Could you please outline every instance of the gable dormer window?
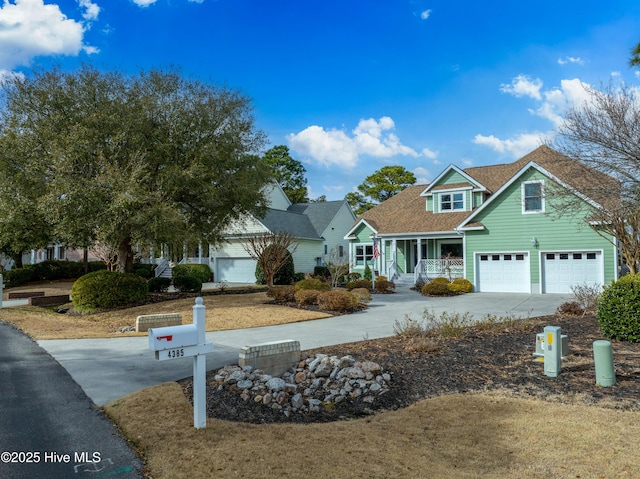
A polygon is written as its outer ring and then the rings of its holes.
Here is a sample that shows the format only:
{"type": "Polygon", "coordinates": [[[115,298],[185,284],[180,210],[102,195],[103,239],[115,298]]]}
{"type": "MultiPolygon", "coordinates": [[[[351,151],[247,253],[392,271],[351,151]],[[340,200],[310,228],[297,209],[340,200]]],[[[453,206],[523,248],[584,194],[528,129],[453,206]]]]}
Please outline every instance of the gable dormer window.
{"type": "Polygon", "coordinates": [[[543,190],[543,180],[533,181],[523,182],[521,187],[522,197],[522,214],[537,213],[542,213],[545,209],[545,204],[543,190]]]}
{"type": "Polygon", "coordinates": [[[444,193],[440,195],[440,211],[444,212],[447,211],[455,211],[464,210],[464,193],[460,192],[461,193],[444,193]]]}

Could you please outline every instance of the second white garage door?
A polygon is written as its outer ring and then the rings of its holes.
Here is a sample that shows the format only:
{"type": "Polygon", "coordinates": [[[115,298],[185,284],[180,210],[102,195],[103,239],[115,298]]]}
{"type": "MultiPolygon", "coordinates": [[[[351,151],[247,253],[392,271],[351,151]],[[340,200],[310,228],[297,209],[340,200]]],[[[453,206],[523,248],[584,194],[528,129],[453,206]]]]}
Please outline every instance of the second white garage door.
{"type": "Polygon", "coordinates": [[[489,254],[476,254],[477,281],[477,289],[482,292],[498,292],[531,293],[529,269],[529,258],[527,253],[493,253],[489,254]]]}
{"type": "Polygon", "coordinates": [[[217,258],[214,279],[217,282],[225,281],[229,283],[255,283],[256,279],[255,275],[256,265],[256,261],[250,258],[217,258]]]}
{"type": "Polygon", "coordinates": [[[603,262],[601,252],[542,252],[543,272],[543,292],[548,293],[571,293],[571,287],[573,286],[586,284],[590,286],[595,285],[601,285],[603,276],[603,262]]]}

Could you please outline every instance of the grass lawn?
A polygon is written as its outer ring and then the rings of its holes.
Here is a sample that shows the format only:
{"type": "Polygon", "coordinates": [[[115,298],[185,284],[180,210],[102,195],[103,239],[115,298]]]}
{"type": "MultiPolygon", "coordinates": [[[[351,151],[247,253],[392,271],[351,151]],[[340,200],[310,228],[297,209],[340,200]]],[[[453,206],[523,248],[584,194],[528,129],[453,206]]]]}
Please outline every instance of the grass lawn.
{"type": "MultiPolygon", "coordinates": [[[[192,408],[177,383],[167,383],[140,391],[108,404],[104,409],[146,460],[149,476],[155,479],[172,478],[377,478],[520,478],[530,477],[567,478],[640,478],[640,413],[507,397],[499,393],[451,395],[418,401],[410,407],[357,420],[307,425],[282,424],[260,425],[230,422],[210,418],[206,430],[194,430],[192,408]]],[[[0,319],[16,325],[36,339],[117,336],[114,332],[119,327],[134,324],[136,315],[163,312],[180,312],[185,323],[190,323],[193,300],[189,299],[87,316],[69,316],[32,307],[7,308],[0,310],[0,319]]],[[[264,304],[267,298],[264,293],[205,297],[208,330],[250,327],[319,318],[323,314],[264,304]]],[[[39,285],[24,289],[40,291],[46,286],[39,285]]],[[[60,294],[61,285],[48,286],[59,291],[46,294],[60,294]]]]}

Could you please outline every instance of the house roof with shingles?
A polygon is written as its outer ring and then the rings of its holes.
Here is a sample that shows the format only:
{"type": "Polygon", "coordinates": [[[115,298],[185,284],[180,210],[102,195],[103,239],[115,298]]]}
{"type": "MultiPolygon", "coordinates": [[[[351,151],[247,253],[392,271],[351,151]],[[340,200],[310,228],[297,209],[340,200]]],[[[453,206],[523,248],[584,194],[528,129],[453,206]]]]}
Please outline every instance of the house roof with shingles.
{"type": "MultiPolygon", "coordinates": [[[[467,168],[462,171],[487,189],[489,193],[494,193],[500,189],[529,163],[534,163],[577,191],[596,202],[604,201],[605,197],[617,184],[612,178],[589,168],[581,163],[571,159],[546,146],[541,146],[513,163],[467,168]]],[[[356,226],[364,219],[380,235],[430,233],[454,231],[468,217],[475,211],[438,213],[426,211],[425,198],[419,195],[426,190],[427,185],[416,185],[407,188],[394,196],[364,213],[357,219],[356,226]]],[[[438,190],[440,185],[432,185],[428,190],[438,190]]],[[[447,188],[461,187],[462,183],[454,185],[446,185],[447,188]]],[[[466,226],[482,226],[475,223],[466,226]]]]}
{"type": "Polygon", "coordinates": [[[260,221],[268,230],[275,233],[280,232],[286,232],[292,235],[296,238],[300,238],[318,240],[322,239],[319,232],[317,232],[308,216],[301,214],[292,212],[273,209],[268,209],[266,214],[260,221]]]}
{"type": "Polygon", "coordinates": [[[321,235],[326,229],[334,218],[335,218],[339,211],[346,203],[343,199],[338,201],[333,201],[312,203],[300,204],[294,204],[289,207],[288,211],[293,213],[306,215],[318,234],[321,235]]]}

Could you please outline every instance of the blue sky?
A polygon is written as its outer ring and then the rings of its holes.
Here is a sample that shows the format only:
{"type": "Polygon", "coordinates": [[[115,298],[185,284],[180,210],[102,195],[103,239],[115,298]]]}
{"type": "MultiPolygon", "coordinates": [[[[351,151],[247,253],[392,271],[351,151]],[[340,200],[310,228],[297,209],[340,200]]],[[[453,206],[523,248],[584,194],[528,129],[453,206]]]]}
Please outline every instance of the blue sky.
{"type": "Polygon", "coordinates": [[[422,182],[432,180],[450,163],[463,167],[511,162],[537,147],[544,137],[552,137],[566,107],[585,98],[584,85],[599,86],[612,80],[638,84],[640,71],[627,67],[631,49],[640,41],[640,3],[636,0],[593,1],[589,0],[540,0],[531,3],[506,0],[483,2],[440,0],[274,0],[0,0],[0,73],[29,74],[29,68],[57,65],[70,70],[85,62],[102,69],[135,73],[141,69],[178,67],[186,77],[231,87],[252,98],[257,126],[267,134],[271,146],[285,144],[306,168],[311,198],[325,195],[330,200],[339,199],[384,165],[403,165],[422,182]]]}

